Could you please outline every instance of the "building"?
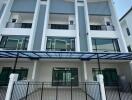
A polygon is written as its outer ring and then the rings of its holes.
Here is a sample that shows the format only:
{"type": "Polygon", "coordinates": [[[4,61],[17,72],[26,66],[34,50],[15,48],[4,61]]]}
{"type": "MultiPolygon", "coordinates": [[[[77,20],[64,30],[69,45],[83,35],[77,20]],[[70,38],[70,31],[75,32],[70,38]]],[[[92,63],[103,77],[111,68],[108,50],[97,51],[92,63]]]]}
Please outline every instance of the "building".
{"type": "Polygon", "coordinates": [[[86,100],[105,100],[100,98],[105,95],[99,93],[100,89],[97,80],[96,75],[103,73],[106,93],[107,98],[113,97],[112,100],[124,99],[118,95],[119,91],[117,93],[117,88],[107,88],[119,85],[118,84],[118,78],[121,83],[125,82],[121,89],[124,91],[124,95],[130,99],[127,100],[132,100],[132,97],[128,88],[129,81],[131,80],[131,54],[128,53],[127,46],[118,20],[116,16],[115,10],[113,4],[111,0],[9,0],[3,1],[1,0],[0,11],[0,49],[1,47],[0,56],[0,68],[1,72],[0,76],[0,80],[4,86],[8,82],[10,73],[19,73],[18,84],[22,82],[22,85],[15,85],[13,89],[11,100],[16,100],[28,98],[32,100],[42,100],[43,96],[43,91],[46,91],[43,87],[47,89],[47,95],[44,97],[48,100],[64,98],[64,100],[73,99],[80,100],[80,98],[86,100]],[[85,88],[83,82],[87,83],[85,88]],[[125,92],[127,86],[127,94],[125,92]],[[89,85],[87,89],[87,84],[89,85]],[[84,92],[84,88],[86,89],[84,92]],[[28,83],[31,82],[32,84],[28,83]],[[34,83],[39,82],[41,83],[34,83]],[[32,94],[37,93],[39,94],[32,94]]]}
{"type": "Polygon", "coordinates": [[[131,24],[132,20],[131,22],[132,10],[132,6],[128,11],[128,13],[127,11],[121,19],[120,18],[120,23],[123,31],[123,35],[124,35],[127,46],[129,52],[132,52],[132,42],[131,44],[132,34],[131,36],[132,32],[132,25],[131,24]]]}

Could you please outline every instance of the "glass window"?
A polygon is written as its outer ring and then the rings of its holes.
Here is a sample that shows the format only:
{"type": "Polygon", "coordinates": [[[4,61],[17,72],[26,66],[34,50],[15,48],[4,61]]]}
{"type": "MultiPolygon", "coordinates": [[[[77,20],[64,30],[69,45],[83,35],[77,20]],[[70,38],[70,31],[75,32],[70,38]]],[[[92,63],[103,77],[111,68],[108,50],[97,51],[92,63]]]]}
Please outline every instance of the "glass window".
{"type": "Polygon", "coordinates": [[[93,51],[100,52],[119,52],[120,51],[119,48],[118,41],[115,39],[99,39],[95,38],[97,39],[92,39],[93,51]]]}
{"type": "Polygon", "coordinates": [[[64,38],[54,37],[56,38],[52,37],[48,37],[47,40],[47,45],[46,49],[49,51],[75,51],[75,39],[73,38],[64,38]]]}
{"type": "Polygon", "coordinates": [[[54,68],[53,71],[52,80],[53,86],[59,85],[60,86],[70,86],[72,81],[72,85],[77,86],[78,84],[78,69],[76,68],[54,68]]]}
{"type": "Polygon", "coordinates": [[[24,36],[3,36],[0,43],[0,48],[1,48],[9,50],[26,50],[28,45],[29,38],[24,36]]]}

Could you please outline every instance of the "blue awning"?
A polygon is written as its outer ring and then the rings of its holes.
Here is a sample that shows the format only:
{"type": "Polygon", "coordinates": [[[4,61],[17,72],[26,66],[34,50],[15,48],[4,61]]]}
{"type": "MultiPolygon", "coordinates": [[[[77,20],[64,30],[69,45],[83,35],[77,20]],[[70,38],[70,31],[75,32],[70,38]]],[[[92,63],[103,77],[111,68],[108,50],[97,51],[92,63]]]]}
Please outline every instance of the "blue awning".
{"type": "Polygon", "coordinates": [[[100,58],[98,59],[109,60],[132,60],[132,53],[101,53],[85,52],[68,52],[70,51],[66,52],[56,52],[40,51],[0,51],[0,58],[22,58],[37,59],[74,59],[87,60],[96,59],[100,58]]]}

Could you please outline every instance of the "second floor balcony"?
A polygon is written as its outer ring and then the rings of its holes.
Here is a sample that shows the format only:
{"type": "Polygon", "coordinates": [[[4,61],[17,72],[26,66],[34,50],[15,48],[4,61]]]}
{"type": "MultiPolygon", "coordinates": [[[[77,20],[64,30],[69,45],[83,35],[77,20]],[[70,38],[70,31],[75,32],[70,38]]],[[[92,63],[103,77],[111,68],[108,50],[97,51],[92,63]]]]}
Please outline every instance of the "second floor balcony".
{"type": "Polygon", "coordinates": [[[29,38],[28,36],[2,36],[0,43],[0,49],[3,50],[27,50],[27,49],[29,38]]]}
{"type": "Polygon", "coordinates": [[[56,37],[48,37],[47,40],[46,50],[49,51],[75,51],[75,39],[74,38],[70,38],[56,37]]]}

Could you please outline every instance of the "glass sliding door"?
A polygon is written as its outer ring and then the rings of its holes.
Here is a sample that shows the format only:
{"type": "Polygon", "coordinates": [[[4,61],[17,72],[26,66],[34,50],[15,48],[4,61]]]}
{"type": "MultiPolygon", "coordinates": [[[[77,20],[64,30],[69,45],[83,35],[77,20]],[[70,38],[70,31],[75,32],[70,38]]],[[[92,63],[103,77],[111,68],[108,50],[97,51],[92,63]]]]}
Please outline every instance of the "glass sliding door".
{"type": "Polygon", "coordinates": [[[93,51],[98,52],[120,52],[120,51],[117,39],[105,39],[93,38],[92,41],[93,51]]]}
{"type": "Polygon", "coordinates": [[[8,50],[27,50],[28,43],[29,39],[29,37],[23,36],[3,36],[0,42],[0,48],[8,50]]]}
{"type": "Polygon", "coordinates": [[[78,69],[76,68],[55,68],[53,69],[52,78],[52,85],[54,86],[58,86],[56,85],[61,86],[71,86],[71,84],[74,86],[78,86],[78,69]]]}
{"type": "Polygon", "coordinates": [[[47,39],[47,43],[46,50],[49,51],[75,51],[75,39],[74,38],[70,38],[56,37],[48,37],[47,39]]]}

